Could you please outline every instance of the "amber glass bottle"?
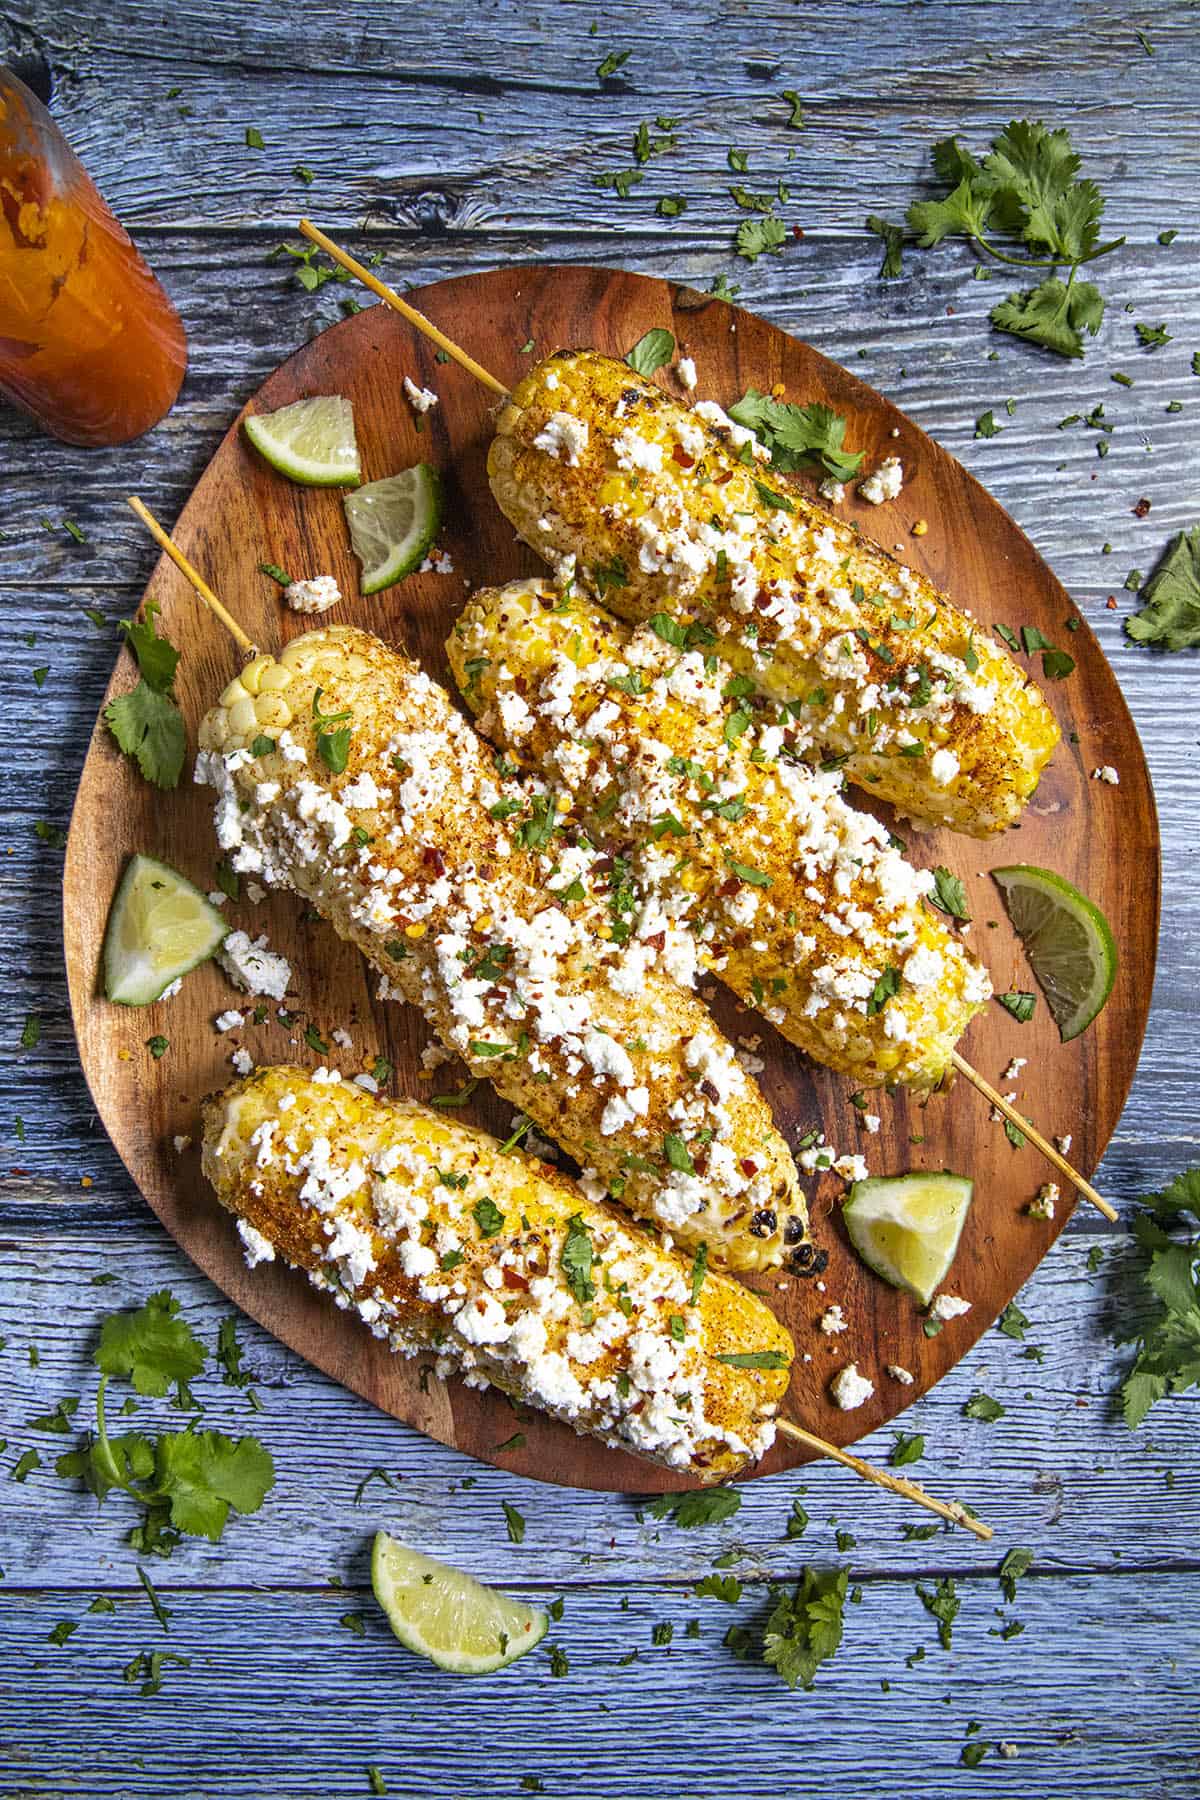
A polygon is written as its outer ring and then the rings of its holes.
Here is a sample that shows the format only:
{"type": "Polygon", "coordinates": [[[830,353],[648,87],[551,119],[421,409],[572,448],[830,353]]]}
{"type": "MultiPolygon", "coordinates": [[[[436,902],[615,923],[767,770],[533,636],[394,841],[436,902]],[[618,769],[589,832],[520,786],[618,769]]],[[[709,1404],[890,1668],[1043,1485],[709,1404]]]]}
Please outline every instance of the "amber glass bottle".
{"type": "Polygon", "coordinates": [[[181,321],[163,290],[96,189],[46,109],[15,76],[0,67],[0,394],[27,410],[48,432],[69,443],[92,446],[117,444],[139,436],[165,415],[178,393],[186,367],[186,340],[181,321]]]}

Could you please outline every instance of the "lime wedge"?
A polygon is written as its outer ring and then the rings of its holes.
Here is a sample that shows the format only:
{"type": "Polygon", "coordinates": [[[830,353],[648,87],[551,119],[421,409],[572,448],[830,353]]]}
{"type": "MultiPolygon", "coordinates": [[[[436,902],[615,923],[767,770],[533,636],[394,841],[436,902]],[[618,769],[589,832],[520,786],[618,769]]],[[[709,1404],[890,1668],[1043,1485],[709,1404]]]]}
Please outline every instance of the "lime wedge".
{"type": "Polygon", "coordinates": [[[1001,888],[1005,905],[1064,1042],[1075,1038],[1093,1021],[1108,1000],[1115,978],[1119,956],[1110,926],[1100,909],[1062,876],[1035,866],[1017,865],[992,870],[992,876],[1001,888]]]}
{"type": "Polygon", "coordinates": [[[302,400],[270,413],[249,416],[243,421],[246,436],[272,467],[300,484],[318,486],[357,486],[362,478],[351,402],[340,395],[322,395],[302,400]]]}
{"type": "Polygon", "coordinates": [[[361,591],[365,595],[373,594],[405,577],[420,565],[436,538],[442,518],[441,485],[436,470],[422,462],[395,475],[366,485],[344,499],[353,550],[362,563],[361,591]]]}
{"type": "Polygon", "coordinates": [[[892,1178],[871,1178],[854,1183],[842,1213],[850,1240],[865,1263],[889,1284],[904,1289],[926,1306],[945,1277],[954,1258],[973,1191],[973,1181],[947,1172],[916,1172],[892,1178]]]}
{"type": "Polygon", "coordinates": [[[539,1644],[548,1630],[548,1615],[485,1586],[459,1570],[418,1553],[379,1530],[373,1542],[372,1588],[401,1644],[447,1671],[460,1674],[483,1674],[505,1667],[539,1644]]]}
{"type": "Polygon", "coordinates": [[[126,1005],[145,1005],[158,998],[173,982],[212,956],[230,929],[221,914],[194,885],[163,862],[139,853],[130,861],[113,902],[106,929],[103,952],[105,994],[110,1001],[126,1005]]]}

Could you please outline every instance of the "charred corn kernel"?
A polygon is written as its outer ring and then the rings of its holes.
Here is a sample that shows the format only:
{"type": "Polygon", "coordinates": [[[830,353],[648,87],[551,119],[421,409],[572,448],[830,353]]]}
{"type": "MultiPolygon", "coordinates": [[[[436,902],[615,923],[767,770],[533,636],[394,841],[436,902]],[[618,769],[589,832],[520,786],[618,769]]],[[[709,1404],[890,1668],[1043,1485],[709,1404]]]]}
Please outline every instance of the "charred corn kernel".
{"type": "Polygon", "coordinates": [[[912,868],[889,842],[885,828],[841,800],[839,775],[792,762],[781,727],[756,725],[742,698],[726,703],[727,668],[710,674],[702,648],[687,649],[685,633],[662,623],[673,644],[651,629],[632,632],[577,589],[567,595],[536,579],[474,594],[447,644],[451,667],[484,732],[507,752],[519,752],[572,799],[579,824],[626,864],[650,931],[669,920],[692,931],[700,960],[803,1051],[865,1085],[895,1081],[924,1090],[942,1080],[957,1038],[991,993],[987,975],[922,902],[935,878],[912,868]]]}
{"type": "Polygon", "coordinates": [[[777,1265],[803,1246],[807,1217],[795,1167],[761,1094],[698,1002],[671,978],[695,970],[694,940],[667,920],[651,931],[611,861],[569,840],[550,801],[495,774],[493,759],[441,689],[408,660],[361,630],[332,625],[291,641],[279,659],[291,670],[292,725],[256,755],[257,731],[235,722],[241,700],[219,704],[202,720],[196,776],[216,789],[217,840],[235,870],[302,895],[384,975],[382,994],[418,1004],[447,1046],[577,1158],[593,1191],[610,1193],[688,1246],[707,1241],[714,1262],[747,1269],[777,1265]],[[330,734],[348,731],[344,770],[329,767],[330,734]]]}
{"type": "Polygon", "coordinates": [[[1041,694],[1009,657],[927,580],[797,491],[784,489],[755,455],[753,437],[708,401],[690,410],[621,363],[589,351],[559,353],[528,372],[501,413],[489,455],[489,474],[496,501],[521,535],[552,563],[569,556],[606,605],[631,622],[689,611],[711,632],[711,647],[737,672],[788,709],[799,747],[843,759],[847,778],[919,819],[984,838],[1013,824],[1059,739],[1058,728],[1041,694]]]}
{"type": "Polygon", "coordinates": [[[282,1258],[364,1320],[376,1336],[402,1355],[434,1354],[439,1376],[461,1374],[471,1386],[491,1385],[609,1444],[710,1483],[732,1476],[769,1448],[794,1349],[789,1336],[760,1300],[728,1278],[709,1272],[694,1294],[693,1265],[625,1223],[613,1208],[587,1198],[578,1186],[519,1150],[504,1155],[493,1139],[410,1101],[375,1099],[331,1072],[278,1067],[261,1069],[205,1103],[202,1166],[222,1205],[234,1214],[250,1265],[282,1258]],[[766,1368],[732,1367],[722,1356],[760,1356],[766,1368]]]}

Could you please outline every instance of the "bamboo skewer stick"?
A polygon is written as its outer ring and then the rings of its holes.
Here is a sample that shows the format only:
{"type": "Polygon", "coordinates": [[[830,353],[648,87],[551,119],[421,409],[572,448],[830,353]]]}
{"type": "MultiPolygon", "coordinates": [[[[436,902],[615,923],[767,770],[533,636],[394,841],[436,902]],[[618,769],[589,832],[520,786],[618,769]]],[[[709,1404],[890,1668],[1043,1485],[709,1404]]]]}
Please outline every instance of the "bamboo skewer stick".
{"type": "Polygon", "coordinates": [[[387,304],[405,318],[476,379],[502,399],[507,397],[509,390],[428,319],[364,266],[337,245],[305,217],[299,221],[299,231],[323,250],[387,304]]]}
{"type": "MultiPolygon", "coordinates": [[[[777,1420],[778,1429],[823,1455],[846,1466],[865,1480],[895,1493],[951,1522],[961,1524],[985,1541],[994,1536],[991,1528],[974,1519],[960,1507],[937,1500],[915,1484],[893,1475],[845,1451],[790,1421],[777,1420]]],[[[229,631],[242,650],[254,649],[251,641],[165,530],[136,496],[130,496],[127,503],[167,555],[181,571],[203,603],[229,631]]]]}
{"type": "Polygon", "coordinates": [[[786,1419],[777,1419],[776,1424],[779,1431],[850,1469],[861,1478],[903,1497],[950,1522],[963,1526],[983,1541],[990,1541],[994,1534],[992,1528],[975,1518],[958,1503],[946,1503],[929,1494],[917,1484],[892,1474],[824,1440],[786,1419]]]}
{"type": "MultiPolygon", "coordinates": [[[[322,248],[339,264],[353,274],[492,391],[506,398],[508,390],[493,376],[407,302],[349,255],[306,219],[300,219],[299,230],[322,248]]],[[[956,1051],[951,1051],[953,1066],[1013,1124],[1017,1127],[1052,1165],[1111,1222],[1118,1222],[1119,1215],[1049,1142],[1041,1133],[1026,1120],[956,1051]]]]}
{"type": "Polygon", "coordinates": [[[1118,1222],[1119,1214],[1072,1166],[1060,1152],[1023,1116],[956,1050],[951,1050],[952,1065],[1011,1123],[1021,1132],[1060,1173],[1112,1223],[1118,1222]]]}
{"type": "Polygon", "coordinates": [[[203,603],[229,632],[243,652],[249,654],[256,648],[250,639],[171,538],[137,496],[129,496],[126,502],[158,544],[181,571],[203,603]]]}

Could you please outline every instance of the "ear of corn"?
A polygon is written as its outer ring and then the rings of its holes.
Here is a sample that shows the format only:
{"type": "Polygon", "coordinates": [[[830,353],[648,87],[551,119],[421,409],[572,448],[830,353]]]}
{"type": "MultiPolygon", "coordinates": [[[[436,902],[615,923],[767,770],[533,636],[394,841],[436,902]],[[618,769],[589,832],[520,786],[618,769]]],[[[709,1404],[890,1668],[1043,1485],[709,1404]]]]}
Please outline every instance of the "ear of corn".
{"type": "Polygon", "coordinates": [[[622,1222],[615,1209],[588,1200],[574,1183],[520,1152],[505,1155],[489,1137],[413,1103],[376,1099],[330,1072],[266,1067],[206,1102],[202,1165],[222,1204],[236,1216],[250,1265],[279,1258],[300,1269],[402,1355],[436,1355],[438,1375],[458,1374],[477,1387],[489,1383],[593,1436],[709,1483],[734,1474],[770,1446],[775,1412],[788,1384],[792,1341],[763,1304],[737,1283],[712,1272],[695,1281],[693,1265],[622,1222]],[[765,1360],[766,1368],[734,1367],[719,1357],[748,1355],[765,1360]]]}
{"type": "Polygon", "coordinates": [[[644,922],[626,883],[590,851],[564,844],[554,804],[544,795],[531,797],[503,776],[438,684],[370,634],[335,625],[292,640],[277,660],[259,656],[228,688],[202,723],[196,776],[217,789],[217,838],[236,869],[301,894],[381,971],[384,994],[416,1003],[447,1045],[577,1159],[592,1192],[608,1192],[688,1246],[707,1241],[714,1260],[744,1270],[769,1266],[807,1250],[804,1200],[793,1163],[761,1094],[698,1002],[669,977],[694,952],[685,931],[639,934],[644,922]]]}
{"type": "Polygon", "coordinates": [[[791,487],[785,492],[745,442],[738,453],[719,407],[702,418],[614,359],[580,350],[555,355],[526,374],[500,415],[488,462],[493,494],[520,534],[551,563],[569,555],[607,606],[629,621],[642,622],[659,611],[710,627],[716,654],[789,710],[802,749],[843,761],[847,778],[917,819],[985,838],[1015,822],[1060,736],[1046,702],[1009,657],[928,581],[791,487]]]}
{"type": "Polygon", "coordinates": [[[987,975],[923,903],[934,877],[909,867],[876,820],[844,804],[837,773],[820,774],[788,759],[783,728],[756,726],[743,701],[725,699],[729,670],[709,671],[702,648],[688,649],[673,626],[630,632],[577,588],[564,591],[535,580],[475,593],[447,644],[451,666],[485,733],[570,795],[573,810],[591,835],[630,862],[631,877],[666,916],[689,926],[706,965],[798,1047],[865,1086],[891,1081],[928,1089],[944,1076],[954,1044],[990,992],[987,975]]]}

